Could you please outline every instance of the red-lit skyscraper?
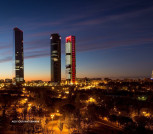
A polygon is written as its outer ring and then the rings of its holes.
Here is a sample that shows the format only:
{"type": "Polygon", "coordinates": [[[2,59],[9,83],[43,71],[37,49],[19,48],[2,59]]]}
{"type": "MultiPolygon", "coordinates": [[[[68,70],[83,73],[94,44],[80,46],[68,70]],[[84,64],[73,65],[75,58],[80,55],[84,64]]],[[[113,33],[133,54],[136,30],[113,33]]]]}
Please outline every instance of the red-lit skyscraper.
{"type": "Polygon", "coordinates": [[[70,36],[66,37],[66,48],[65,46],[66,50],[65,49],[66,53],[66,78],[68,82],[68,83],[73,84],[75,84],[76,76],[76,58],[75,43],[75,36],[70,36]]]}

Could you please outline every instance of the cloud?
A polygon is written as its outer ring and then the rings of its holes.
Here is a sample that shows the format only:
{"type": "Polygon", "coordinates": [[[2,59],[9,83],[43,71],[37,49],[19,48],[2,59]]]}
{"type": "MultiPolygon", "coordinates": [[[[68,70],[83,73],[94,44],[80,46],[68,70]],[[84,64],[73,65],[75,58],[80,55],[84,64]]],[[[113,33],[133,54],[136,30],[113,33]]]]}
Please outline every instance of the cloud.
{"type": "MultiPolygon", "coordinates": [[[[100,43],[96,43],[92,42],[93,41],[89,39],[83,40],[81,40],[81,41],[77,43],[76,48],[77,53],[80,52],[88,51],[101,50],[106,49],[115,48],[123,46],[127,46],[140,45],[144,44],[153,43],[153,37],[148,37],[133,39],[115,40],[110,41],[108,37],[107,36],[102,38],[100,36],[95,39],[102,39],[100,40],[106,39],[108,39],[100,43]]],[[[29,59],[43,57],[49,57],[50,55],[50,47],[49,43],[46,43],[46,40],[37,40],[39,41],[26,42],[29,46],[25,48],[24,53],[24,55],[25,59],[29,59]]],[[[0,63],[7,62],[12,60],[11,56],[7,57],[2,58],[4,59],[0,59],[0,63]]],[[[62,53],[66,52],[64,51],[66,50],[62,49],[62,53]]],[[[7,55],[11,52],[9,50],[7,55]]]]}
{"type": "Polygon", "coordinates": [[[33,54],[25,56],[25,59],[30,59],[42,57],[47,57],[51,55],[47,53],[41,53],[41,52],[37,54],[33,54]]]}
{"type": "Polygon", "coordinates": [[[105,41],[101,43],[91,43],[87,44],[89,43],[84,44],[84,45],[80,43],[78,46],[76,46],[78,52],[88,51],[99,50],[113,48],[124,46],[128,46],[139,45],[151,43],[153,43],[153,37],[149,38],[145,38],[131,39],[120,40],[116,41],[117,40],[111,41],[105,41]]]}
{"type": "Polygon", "coordinates": [[[42,36],[40,37],[44,36],[48,36],[48,38],[51,32],[47,31],[43,32],[41,32],[33,33],[26,36],[33,37],[39,37],[42,36]]]}
{"type": "Polygon", "coordinates": [[[141,16],[147,13],[153,12],[153,6],[152,6],[150,7],[149,7],[132,11],[118,13],[114,14],[112,11],[112,14],[104,15],[101,16],[96,18],[90,17],[89,19],[85,19],[76,23],[72,24],[75,26],[85,26],[90,25],[88,26],[92,25],[96,25],[109,22],[112,21],[117,20],[117,21],[125,19],[127,20],[127,19],[139,16],[141,16]]]}
{"type": "Polygon", "coordinates": [[[25,55],[25,59],[28,59],[41,57],[45,57],[50,55],[50,50],[46,49],[39,49],[41,50],[29,51],[26,53],[25,53],[24,57],[25,55]]]}
{"type": "Polygon", "coordinates": [[[7,49],[11,47],[10,43],[4,42],[0,42],[0,49],[2,50],[3,49],[7,49]]]}
{"type": "MultiPolygon", "coordinates": [[[[85,8],[85,12],[80,13],[72,14],[68,16],[67,15],[54,20],[43,21],[42,22],[38,20],[43,18],[25,19],[23,21],[24,29],[29,29],[31,30],[39,28],[43,28],[46,30],[37,30],[38,32],[33,31],[33,33],[25,33],[24,37],[31,39],[35,37],[38,39],[29,41],[25,39],[24,46],[24,51],[25,59],[41,57],[50,56],[50,39],[49,41],[50,34],[56,31],[63,35],[70,33],[77,33],[76,47],[78,52],[95,50],[112,48],[122,46],[126,46],[139,45],[147,43],[153,42],[153,40],[150,36],[146,35],[142,27],[139,26],[138,22],[132,22],[133,27],[129,27],[130,19],[133,18],[138,17],[143,21],[139,23],[141,23],[146,20],[140,17],[150,13],[153,11],[153,6],[147,6],[139,8],[134,9],[134,8],[122,11],[117,11],[134,4],[138,4],[138,1],[136,2],[131,1],[130,4],[126,1],[121,4],[117,4],[117,6],[113,7],[114,3],[110,3],[112,6],[104,8],[106,7],[100,8],[97,4],[92,6],[97,6],[97,10],[94,10],[90,7],[82,7],[81,11],[85,8]],[[116,20],[118,23],[122,23],[121,27],[120,27],[123,31],[116,31],[113,28],[115,27],[108,23],[112,22],[116,25],[116,20]],[[98,33],[98,31],[102,31],[104,27],[106,29],[103,33],[103,35],[98,33]],[[131,33],[135,33],[137,31],[137,35],[132,34],[133,37],[130,36],[131,33]],[[97,36],[90,37],[97,32],[97,36]],[[139,28],[134,31],[134,30],[137,26],[139,28]],[[91,29],[95,29],[95,31],[90,31],[91,29]],[[127,32],[129,29],[131,30],[129,33],[127,32]],[[89,36],[85,34],[91,33],[89,36]],[[141,35],[139,31],[144,34],[141,35]],[[124,31],[126,27],[127,31],[124,31]],[[41,39],[37,37],[42,37],[41,39]],[[111,32],[106,31],[110,30],[111,32]],[[125,35],[128,34],[128,36],[125,35]]],[[[0,42],[0,50],[7,50],[11,48],[10,43],[0,42]]],[[[0,63],[7,61],[9,61],[9,57],[0,60],[0,63]]],[[[19,20],[23,20],[20,18],[15,18],[14,21],[19,20]]],[[[62,44],[62,51],[64,54],[64,45],[62,44]]],[[[0,31],[5,29],[2,28],[4,27],[0,27],[0,31]]],[[[4,56],[8,54],[8,53],[3,52],[4,56]]],[[[64,40],[62,37],[62,42],[63,44],[64,40]]]]}
{"type": "MultiPolygon", "coordinates": [[[[106,41],[102,43],[98,44],[94,44],[94,43],[89,44],[87,43],[83,45],[81,43],[75,47],[77,47],[77,53],[79,52],[90,51],[97,50],[101,50],[105,49],[114,48],[122,46],[127,46],[138,45],[150,43],[153,43],[153,38],[142,38],[140,39],[131,39],[127,40],[111,41],[106,41]]],[[[25,59],[29,59],[43,57],[49,57],[50,55],[50,49],[48,49],[44,48],[40,46],[38,47],[37,48],[37,49],[29,51],[25,50],[24,55],[25,59]]],[[[12,60],[11,56],[9,57],[5,57],[2,59],[0,59],[0,63],[7,62],[12,60]]],[[[64,50],[61,51],[64,53],[64,50]]],[[[50,48],[50,47],[51,46],[47,47],[50,48]]]]}
{"type": "Polygon", "coordinates": [[[0,63],[8,62],[12,60],[12,57],[10,56],[6,56],[8,57],[5,57],[1,59],[0,58],[0,63]]]}
{"type": "Polygon", "coordinates": [[[39,40],[25,41],[24,44],[24,49],[25,53],[26,53],[39,50],[45,49],[49,49],[50,47],[50,40],[48,39],[39,39],[39,40]]]}
{"type": "MultiPolygon", "coordinates": [[[[30,59],[42,57],[46,57],[50,55],[51,54],[47,51],[43,50],[41,51],[42,50],[38,51],[28,52],[24,54],[24,59],[27,60],[25,59],[30,59]]],[[[13,61],[13,57],[9,55],[10,56],[5,56],[7,55],[3,56],[0,60],[0,63],[9,62],[13,61]]]]}

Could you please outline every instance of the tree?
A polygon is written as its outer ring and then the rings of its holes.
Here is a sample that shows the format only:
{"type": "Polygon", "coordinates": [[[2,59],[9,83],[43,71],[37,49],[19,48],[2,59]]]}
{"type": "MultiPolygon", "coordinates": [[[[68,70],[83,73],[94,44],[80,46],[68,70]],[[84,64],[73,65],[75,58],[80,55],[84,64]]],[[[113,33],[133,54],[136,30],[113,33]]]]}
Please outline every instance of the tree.
{"type": "Polygon", "coordinates": [[[62,115],[69,116],[71,114],[73,114],[75,110],[75,106],[71,104],[64,104],[66,105],[62,106],[60,111],[64,114],[62,115]]]}
{"type": "Polygon", "coordinates": [[[35,115],[36,117],[37,111],[37,110],[35,106],[32,106],[31,108],[31,112],[33,116],[33,119],[35,115]]]}
{"type": "Polygon", "coordinates": [[[137,129],[136,128],[137,133],[142,134],[148,133],[145,131],[147,131],[145,127],[148,121],[148,118],[143,116],[137,116],[136,115],[135,120],[137,123],[138,124],[137,129]]]}
{"type": "Polygon", "coordinates": [[[111,122],[116,122],[117,120],[117,116],[115,115],[109,115],[108,117],[111,122]]]}
{"type": "Polygon", "coordinates": [[[127,125],[125,124],[131,123],[129,124],[133,123],[133,121],[130,117],[118,116],[117,118],[118,122],[122,125],[127,125]]]}

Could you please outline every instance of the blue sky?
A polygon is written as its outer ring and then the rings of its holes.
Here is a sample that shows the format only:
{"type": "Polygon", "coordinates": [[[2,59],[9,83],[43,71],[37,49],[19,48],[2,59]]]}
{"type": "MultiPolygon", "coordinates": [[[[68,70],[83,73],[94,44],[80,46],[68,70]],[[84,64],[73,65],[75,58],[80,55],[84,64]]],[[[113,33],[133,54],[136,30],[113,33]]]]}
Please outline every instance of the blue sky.
{"type": "Polygon", "coordinates": [[[45,80],[50,80],[50,34],[55,32],[60,34],[62,38],[62,78],[65,78],[65,37],[71,35],[76,35],[76,47],[77,77],[111,77],[113,78],[134,77],[138,78],[143,77],[150,77],[153,67],[153,63],[152,59],[153,55],[153,1],[151,0],[110,0],[106,1],[98,0],[79,0],[75,1],[63,0],[56,1],[48,0],[8,0],[0,2],[0,78],[12,78],[12,70],[13,30],[16,26],[23,30],[24,34],[24,53],[25,59],[24,63],[25,67],[25,80],[34,80],[38,79],[45,80]]]}

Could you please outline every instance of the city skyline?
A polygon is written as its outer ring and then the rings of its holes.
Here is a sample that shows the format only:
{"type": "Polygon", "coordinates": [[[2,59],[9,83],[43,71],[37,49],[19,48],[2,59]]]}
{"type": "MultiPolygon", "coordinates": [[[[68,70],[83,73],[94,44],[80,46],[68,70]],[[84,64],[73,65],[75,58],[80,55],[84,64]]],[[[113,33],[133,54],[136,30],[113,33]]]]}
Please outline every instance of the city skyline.
{"type": "Polygon", "coordinates": [[[18,1],[8,1],[6,2],[1,2],[0,7],[1,22],[0,23],[0,56],[1,54],[0,63],[0,79],[12,78],[12,67],[13,45],[12,28],[16,26],[20,28],[24,31],[24,41],[25,59],[24,64],[25,68],[25,80],[37,80],[39,79],[47,81],[51,80],[50,79],[50,33],[59,33],[61,36],[61,41],[62,53],[61,57],[62,79],[65,78],[65,38],[69,35],[75,35],[77,38],[76,51],[77,73],[77,77],[99,77],[101,78],[106,77],[115,78],[127,77],[131,78],[146,77],[150,77],[153,69],[152,55],[153,45],[153,34],[152,32],[153,28],[152,24],[153,20],[152,14],[153,8],[153,2],[149,0],[146,3],[144,0],[126,1],[123,2],[119,1],[115,2],[111,0],[109,2],[93,1],[75,1],[64,1],[58,2],[53,3],[59,7],[50,6],[52,2],[50,1],[41,1],[33,2],[23,1],[24,7],[20,6],[22,4],[18,1]],[[71,7],[65,10],[65,6],[71,7]],[[35,3],[35,7],[31,6],[35,3]],[[11,8],[13,12],[10,12],[11,8]],[[9,9],[8,11],[4,9],[9,9]]]}

